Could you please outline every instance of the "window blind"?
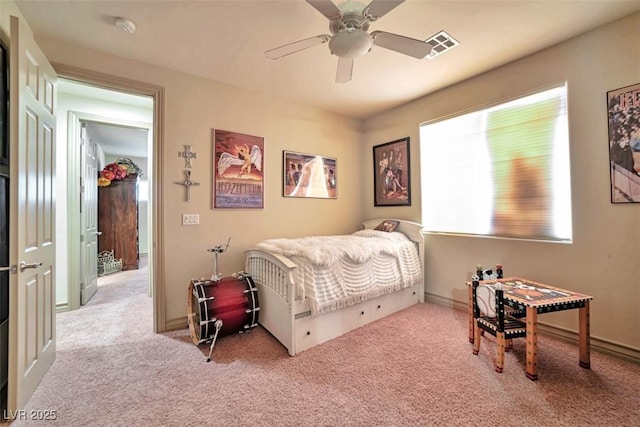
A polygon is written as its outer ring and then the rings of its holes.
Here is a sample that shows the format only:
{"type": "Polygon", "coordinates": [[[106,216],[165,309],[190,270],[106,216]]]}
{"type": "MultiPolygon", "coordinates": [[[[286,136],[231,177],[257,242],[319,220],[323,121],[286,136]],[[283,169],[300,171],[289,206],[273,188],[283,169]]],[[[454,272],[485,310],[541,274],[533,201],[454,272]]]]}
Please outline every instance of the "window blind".
{"type": "Polygon", "coordinates": [[[571,206],[566,89],[564,85],[504,103],[436,122],[423,124],[420,129],[422,185],[422,201],[423,223],[427,232],[458,233],[517,238],[571,241],[571,206]]]}

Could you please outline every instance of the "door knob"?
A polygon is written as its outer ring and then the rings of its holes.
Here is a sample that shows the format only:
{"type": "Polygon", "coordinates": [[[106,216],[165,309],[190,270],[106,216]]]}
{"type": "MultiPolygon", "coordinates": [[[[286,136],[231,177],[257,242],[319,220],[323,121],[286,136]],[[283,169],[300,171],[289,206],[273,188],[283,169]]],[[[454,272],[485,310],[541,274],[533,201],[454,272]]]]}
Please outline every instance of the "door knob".
{"type": "Polygon", "coordinates": [[[42,262],[32,263],[28,264],[23,261],[20,264],[20,270],[23,271],[27,269],[36,268],[37,268],[42,265],[42,262]]]}
{"type": "Polygon", "coordinates": [[[96,231],[94,232],[96,236],[97,234],[98,236],[102,235],[102,232],[100,231],[96,231]]]}

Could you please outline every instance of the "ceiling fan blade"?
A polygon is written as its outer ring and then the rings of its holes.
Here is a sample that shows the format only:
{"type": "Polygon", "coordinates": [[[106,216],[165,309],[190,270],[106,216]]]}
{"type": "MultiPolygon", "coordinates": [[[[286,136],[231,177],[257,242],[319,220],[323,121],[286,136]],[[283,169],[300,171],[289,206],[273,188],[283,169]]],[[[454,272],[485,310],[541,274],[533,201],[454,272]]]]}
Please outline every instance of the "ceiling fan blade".
{"type": "Polygon", "coordinates": [[[341,18],[341,12],[339,8],[330,0],[305,0],[323,15],[330,20],[333,20],[341,18]]]}
{"type": "Polygon", "coordinates": [[[325,43],[329,41],[331,37],[328,35],[319,35],[294,42],[272,49],[266,51],[265,54],[267,58],[272,59],[277,59],[308,48],[321,44],[325,43]]]}
{"type": "Polygon", "coordinates": [[[369,21],[374,21],[383,16],[405,1],[406,0],[372,0],[365,8],[362,15],[365,15],[369,21]]]}
{"type": "Polygon", "coordinates": [[[336,83],[345,83],[351,80],[352,77],[353,67],[355,60],[352,58],[339,57],[336,78],[336,83]]]}
{"type": "Polygon", "coordinates": [[[375,31],[370,34],[374,40],[374,45],[375,45],[401,53],[419,59],[426,57],[432,50],[432,45],[424,41],[411,38],[391,33],[380,31],[375,31]]]}

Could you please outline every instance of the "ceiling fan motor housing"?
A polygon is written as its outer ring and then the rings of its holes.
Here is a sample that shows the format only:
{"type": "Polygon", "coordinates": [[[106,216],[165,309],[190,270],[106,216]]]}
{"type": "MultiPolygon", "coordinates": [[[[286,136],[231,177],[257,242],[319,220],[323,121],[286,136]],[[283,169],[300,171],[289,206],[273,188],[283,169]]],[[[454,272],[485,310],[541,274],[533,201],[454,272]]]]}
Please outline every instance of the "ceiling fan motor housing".
{"type": "Polygon", "coordinates": [[[364,31],[367,31],[369,27],[369,22],[364,16],[363,12],[365,5],[356,1],[347,1],[337,6],[340,10],[342,16],[338,19],[331,20],[329,27],[332,35],[350,29],[356,29],[364,31]]]}
{"type": "Polygon", "coordinates": [[[365,5],[356,1],[348,1],[337,5],[341,12],[341,18],[330,21],[330,30],[333,35],[329,43],[329,48],[332,54],[342,58],[356,58],[362,56],[368,52],[373,45],[373,39],[367,32],[369,27],[369,23],[363,12],[365,5]]]}

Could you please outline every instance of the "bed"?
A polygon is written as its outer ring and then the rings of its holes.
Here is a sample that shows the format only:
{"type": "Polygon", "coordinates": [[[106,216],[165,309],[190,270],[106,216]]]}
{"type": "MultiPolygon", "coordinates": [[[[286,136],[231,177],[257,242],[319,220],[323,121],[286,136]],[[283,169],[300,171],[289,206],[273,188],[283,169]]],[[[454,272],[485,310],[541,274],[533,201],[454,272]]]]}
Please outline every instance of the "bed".
{"type": "Polygon", "coordinates": [[[361,229],[348,236],[324,236],[295,239],[267,239],[246,252],[245,271],[252,276],[257,288],[260,311],[259,323],[286,347],[291,356],[346,333],[354,329],[420,302],[424,302],[424,284],[423,277],[424,243],[421,224],[407,221],[378,219],[364,222],[361,229]],[[394,232],[388,232],[375,230],[384,222],[398,224],[394,232]]]}

